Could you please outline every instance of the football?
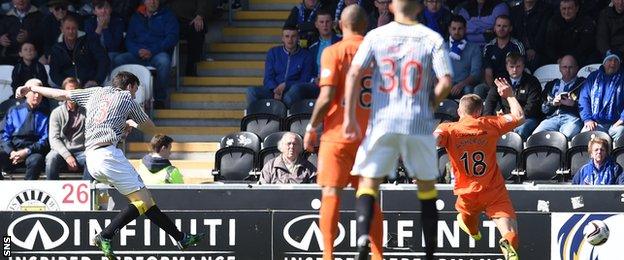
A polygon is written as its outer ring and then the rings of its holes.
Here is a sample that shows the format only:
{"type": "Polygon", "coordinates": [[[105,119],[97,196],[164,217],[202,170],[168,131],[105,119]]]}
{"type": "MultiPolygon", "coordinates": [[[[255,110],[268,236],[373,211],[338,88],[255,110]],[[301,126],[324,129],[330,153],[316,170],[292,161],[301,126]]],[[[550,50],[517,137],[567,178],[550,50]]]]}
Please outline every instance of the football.
{"type": "Polygon", "coordinates": [[[603,221],[599,220],[592,220],[584,227],[583,234],[586,241],[590,244],[596,246],[604,244],[608,240],[609,234],[609,229],[607,225],[603,221]]]}

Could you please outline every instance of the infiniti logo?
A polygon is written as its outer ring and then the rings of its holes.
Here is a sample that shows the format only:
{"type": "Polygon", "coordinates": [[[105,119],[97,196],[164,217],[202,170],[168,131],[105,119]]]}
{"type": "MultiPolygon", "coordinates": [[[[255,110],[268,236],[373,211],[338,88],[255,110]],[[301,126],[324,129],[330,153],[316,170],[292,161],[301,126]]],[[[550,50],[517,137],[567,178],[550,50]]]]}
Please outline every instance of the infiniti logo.
{"type": "MultiPolygon", "coordinates": [[[[283,230],[283,236],[286,241],[292,246],[296,248],[304,251],[308,251],[310,247],[313,237],[316,237],[316,242],[318,243],[320,250],[324,250],[322,239],[322,235],[319,227],[317,223],[314,219],[319,219],[319,215],[304,215],[293,219],[286,224],[283,230]],[[299,230],[302,229],[301,226],[305,227],[307,225],[308,227],[300,241],[296,241],[291,235],[291,228],[299,230]],[[308,219],[310,221],[303,221],[308,219]]],[[[345,230],[343,226],[338,222],[339,233],[337,237],[334,241],[334,246],[340,244],[343,240],[345,236],[345,230]]],[[[299,235],[294,237],[300,237],[299,235]]]]}
{"type": "Polygon", "coordinates": [[[44,214],[28,214],[30,215],[25,215],[14,220],[9,226],[6,234],[13,237],[13,243],[18,246],[28,250],[32,250],[37,239],[39,236],[43,244],[44,249],[47,250],[55,248],[63,244],[67,239],[69,235],[69,228],[66,223],[57,217],[44,214]],[[48,233],[52,230],[58,230],[59,226],[62,228],[62,235],[54,241],[48,233]],[[14,230],[31,230],[25,238],[15,235],[14,230]],[[30,221],[26,220],[34,219],[30,221]],[[47,231],[45,227],[48,227],[47,231]]]}

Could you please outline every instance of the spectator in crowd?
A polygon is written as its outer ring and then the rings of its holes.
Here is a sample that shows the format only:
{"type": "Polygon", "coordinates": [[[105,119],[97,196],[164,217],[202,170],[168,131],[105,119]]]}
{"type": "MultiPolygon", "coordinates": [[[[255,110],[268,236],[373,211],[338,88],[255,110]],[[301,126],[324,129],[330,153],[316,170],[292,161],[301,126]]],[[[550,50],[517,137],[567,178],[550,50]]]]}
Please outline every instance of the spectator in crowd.
{"type": "Polygon", "coordinates": [[[543,91],[543,95],[542,111],[547,118],[542,121],[533,133],[545,131],[558,131],[566,135],[569,139],[578,134],[583,126],[583,124],[579,116],[579,110],[577,102],[581,87],[586,78],[576,76],[579,69],[577,62],[572,55],[566,55],[559,60],[559,70],[562,76],[561,79],[555,79],[547,83],[543,91]]]}
{"type": "Polygon", "coordinates": [[[19,60],[18,53],[22,43],[28,41],[33,42],[38,49],[41,49],[42,36],[39,28],[43,17],[36,7],[32,6],[29,0],[12,0],[13,7],[7,13],[0,21],[0,63],[13,65],[19,60]]]}
{"type": "Polygon", "coordinates": [[[79,15],[75,13],[68,10],[68,7],[70,3],[66,0],[52,0],[47,3],[49,9],[49,13],[43,17],[41,27],[43,38],[43,51],[39,61],[44,64],[49,64],[49,56],[50,56],[52,47],[58,42],[59,36],[61,33],[61,23],[65,17],[69,15],[74,17],[80,23],[79,15]]]}
{"type": "Polygon", "coordinates": [[[596,45],[601,54],[605,54],[609,49],[624,52],[624,0],[612,0],[613,5],[606,8],[599,14],[596,37],[596,45]]]}
{"type": "Polygon", "coordinates": [[[327,47],[341,40],[341,37],[337,36],[332,29],[332,17],[330,12],[324,10],[320,10],[317,15],[315,23],[315,27],[319,33],[319,37],[317,41],[311,44],[308,50],[315,60],[316,61],[315,65],[313,72],[315,82],[318,83],[318,75],[320,66],[320,62],[322,51],[327,47]]]}
{"type": "MultiPolygon", "coordinates": [[[[458,99],[464,95],[469,94],[474,92],[474,87],[479,81],[481,75],[482,67],[481,53],[479,46],[473,43],[469,42],[465,39],[466,27],[466,20],[461,16],[454,15],[448,27],[449,39],[448,37],[449,55],[454,72],[453,77],[453,86],[449,95],[449,98],[458,99]]],[[[483,99],[485,99],[486,93],[481,93],[483,99]]]]}
{"type": "Polygon", "coordinates": [[[203,55],[203,47],[205,39],[206,28],[204,25],[209,14],[209,1],[201,0],[175,0],[173,1],[169,1],[169,6],[176,16],[177,16],[180,27],[181,38],[186,39],[188,44],[188,53],[193,55],[187,55],[186,74],[188,76],[197,76],[196,63],[200,61],[203,55]]]}
{"type": "Polygon", "coordinates": [[[184,184],[184,178],[179,169],[172,165],[169,159],[170,158],[173,139],[167,135],[161,134],[157,134],[150,140],[150,154],[145,155],[142,159],[141,164],[139,167],[138,172],[145,184],[184,184]]]}
{"type": "MultiPolygon", "coordinates": [[[[608,7],[612,1],[613,0],[580,0],[580,12],[581,14],[592,18],[596,17],[600,17],[599,16],[602,10],[608,7]]],[[[557,0],[557,4],[559,3],[557,0]]]]}
{"type": "Polygon", "coordinates": [[[365,13],[370,13],[375,7],[371,5],[372,1],[366,0],[338,0],[335,13],[334,14],[335,22],[336,22],[335,26],[339,26],[337,24],[345,7],[350,6],[348,5],[356,4],[361,7],[367,12],[365,13]]]}
{"type": "Polygon", "coordinates": [[[283,136],[278,143],[278,148],[282,154],[268,161],[263,167],[259,182],[262,184],[289,184],[312,183],[316,182],[316,167],[308,161],[302,158],[303,144],[301,137],[294,133],[290,132],[283,135],[283,136]]]}
{"type": "Polygon", "coordinates": [[[459,8],[455,13],[464,17],[467,22],[467,33],[466,37],[468,41],[472,42],[481,46],[485,45],[488,42],[494,37],[493,31],[497,17],[509,14],[508,6],[505,2],[498,0],[469,0],[459,7],[459,8]]]}
{"type": "Polygon", "coordinates": [[[314,22],[316,18],[318,11],[322,9],[328,9],[322,7],[318,0],[302,0],[302,3],[292,8],[290,13],[287,19],[284,24],[284,27],[297,28],[300,40],[299,45],[303,48],[307,48],[318,36],[314,26],[314,22]]]}
{"type": "Polygon", "coordinates": [[[394,15],[390,12],[389,7],[391,0],[374,0],[374,4],[375,8],[369,13],[368,22],[368,26],[367,31],[369,31],[380,26],[382,26],[394,20],[394,15]]]}
{"type": "MultiPolygon", "coordinates": [[[[48,180],[59,180],[59,173],[63,170],[67,170],[71,172],[76,172],[83,171],[83,179],[88,180],[92,178],[88,172],[86,165],[85,148],[85,127],[86,109],[71,101],[65,101],[63,104],[55,108],[50,115],[49,128],[49,140],[51,149],[46,158],[46,174],[48,180]]],[[[82,88],[76,78],[69,77],[62,82],[62,88],[66,90],[72,90],[82,88]]]]}
{"type": "Polygon", "coordinates": [[[418,19],[420,23],[437,32],[444,38],[448,38],[448,27],[451,22],[451,17],[452,15],[449,9],[444,6],[444,0],[424,0],[425,7],[423,12],[419,15],[418,19]]]}
{"type": "Polygon", "coordinates": [[[580,168],[577,173],[573,176],[572,184],[581,185],[624,185],[624,176],[622,167],[609,156],[609,143],[606,139],[595,137],[588,142],[588,152],[590,156],[590,159],[587,164],[580,168]]]}
{"type": "Polygon", "coordinates": [[[121,53],[124,47],[123,42],[123,35],[125,31],[125,25],[122,18],[112,15],[112,9],[110,4],[110,0],[94,0],[93,3],[94,8],[93,12],[93,16],[89,17],[85,22],[85,32],[88,38],[92,41],[98,42],[104,47],[111,62],[111,65],[115,57],[121,53]]]}
{"type": "Polygon", "coordinates": [[[505,15],[500,15],[496,20],[494,30],[496,38],[491,41],[484,47],[483,54],[484,78],[485,84],[491,88],[494,87],[494,78],[507,77],[506,62],[506,56],[510,53],[517,53],[523,56],[525,55],[525,50],[523,44],[519,41],[511,37],[511,33],[513,29],[509,16],[505,15]]]}
{"type": "Polygon", "coordinates": [[[551,15],[552,11],[549,5],[545,4],[542,0],[524,0],[521,4],[511,8],[510,15],[512,22],[513,29],[512,33],[512,37],[519,40],[524,46],[526,50],[527,67],[532,71],[534,71],[544,63],[543,50],[547,25],[551,15]]]}
{"type": "Polygon", "coordinates": [[[595,40],[595,24],[588,16],[578,16],[579,6],[578,0],[561,0],[560,5],[559,14],[555,14],[550,20],[546,29],[545,46],[544,52],[547,58],[546,63],[557,63],[559,58],[567,54],[573,55],[578,62],[580,67],[596,61],[595,40]]]}
{"type": "Polygon", "coordinates": [[[590,74],[582,87],[579,99],[580,118],[585,123],[582,132],[594,130],[608,132],[611,137],[616,141],[621,137],[624,130],[624,70],[621,69],[622,54],[617,51],[607,51],[601,67],[590,74]]]}
{"type": "Polygon", "coordinates": [[[35,78],[38,79],[46,85],[48,81],[48,76],[45,67],[41,63],[36,60],[37,52],[35,47],[33,43],[28,42],[24,42],[21,46],[19,53],[18,53],[21,59],[14,67],[12,73],[12,80],[11,85],[13,89],[13,93],[19,86],[23,86],[29,79],[35,78]]]}
{"type": "Polygon", "coordinates": [[[115,67],[126,64],[138,64],[155,67],[157,71],[157,82],[154,89],[155,108],[162,108],[166,107],[166,102],[170,76],[172,52],[178,41],[179,37],[179,24],[174,14],[169,9],[160,7],[160,0],[144,0],[144,7],[140,8],[131,18],[128,28],[125,42],[128,52],[118,55],[114,60],[115,67]]]}
{"type": "MultiPolygon", "coordinates": [[[[538,80],[533,76],[525,71],[524,57],[517,53],[510,53],[506,58],[506,68],[509,76],[504,78],[512,87],[513,92],[518,101],[524,109],[525,119],[524,123],[513,130],[521,136],[523,140],[527,139],[539,123],[542,117],[541,104],[542,106],[541,90],[541,86],[538,80]]],[[[496,111],[499,106],[504,114],[510,113],[509,104],[500,97],[496,87],[490,88],[490,90],[485,101],[484,110],[484,115],[495,115],[500,113],[500,111],[496,111]]]]}
{"type": "Polygon", "coordinates": [[[281,100],[289,107],[295,102],[302,99],[318,97],[319,88],[309,83],[313,76],[314,66],[314,58],[309,51],[298,46],[298,33],[296,28],[292,27],[284,27],[282,33],[282,45],[271,48],[268,52],[265,64],[264,83],[262,88],[252,87],[247,90],[247,101],[250,103],[260,99],[273,99],[281,100]]]}
{"type": "MultiPolygon", "coordinates": [[[[9,109],[5,117],[4,129],[1,131],[2,135],[0,155],[0,166],[3,172],[9,173],[20,167],[26,167],[25,180],[37,180],[44,170],[45,164],[45,155],[48,150],[48,115],[41,108],[42,95],[31,91],[26,94],[26,101],[9,109]]],[[[31,79],[24,85],[31,86],[43,86],[43,83],[37,79],[31,79]]]]}
{"type": "Polygon", "coordinates": [[[91,40],[86,36],[78,36],[78,22],[73,16],[66,16],[61,24],[62,37],[53,47],[51,51],[50,64],[50,76],[52,80],[56,85],[61,86],[65,78],[72,77],[77,78],[86,88],[95,86],[103,83],[107,75],[109,67],[109,60],[103,47],[96,41],[91,40]]]}

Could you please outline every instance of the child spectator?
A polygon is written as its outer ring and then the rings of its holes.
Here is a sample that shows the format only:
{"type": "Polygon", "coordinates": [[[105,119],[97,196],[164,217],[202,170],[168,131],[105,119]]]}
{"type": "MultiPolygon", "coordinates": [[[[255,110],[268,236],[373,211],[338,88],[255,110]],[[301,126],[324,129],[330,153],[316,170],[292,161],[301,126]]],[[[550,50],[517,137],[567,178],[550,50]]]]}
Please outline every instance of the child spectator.
{"type": "Polygon", "coordinates": [[[48,79],[47,73],[43,64],[36,60],[37,54],[35,46],[30,41],[22,43],[18,54],[21,59],[18,62],[14,67],[12,74],[12,81],[11,85],[14,93],[19,86],[23,86],[29,79],[35,78],[40,80],[45,85],[47,85],[48,79]]]}
{"type": "Polygon", "coordinates": [[[173,139],[167,135],[161,134],[157,134],[151,139],[150,148],[151,153],[144,156],[140,165],[138,171],[145,184],[164,184],[168,183],[175,184],[180,184],[184,183],[183,175],[180,172],[178,168],[174,167],[168,159],[171,153],[171,150],[173,139]]]}

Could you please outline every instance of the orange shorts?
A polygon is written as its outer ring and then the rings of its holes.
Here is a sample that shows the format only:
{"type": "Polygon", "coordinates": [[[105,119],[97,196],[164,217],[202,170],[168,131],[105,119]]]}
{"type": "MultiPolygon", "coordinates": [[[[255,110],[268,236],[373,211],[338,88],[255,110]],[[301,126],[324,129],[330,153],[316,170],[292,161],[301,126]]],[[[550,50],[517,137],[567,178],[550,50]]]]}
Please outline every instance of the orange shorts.
{"type": "Polygon", "coordinates": [[[356,143],[349,143],[327,142],[321,141],[318,156],[317,183],[322,186],[337,187],[344,188],[350,184],[354,187],[357,187],[358,176],[352,176],[350,173],[354,163],[356,153],[359,145],[356,143]]]}
{"type": "Polygon", "coordinates": [[[503,184],[498,188],[482,192],[459,195],[455,204],[456,210],[465,215],[472,216],[478,216],[481,212],[485,212],[486,216],[490,218],[499,218],[504,217],[513,219],[517,218],[514,209],[505,186],[503,184]]]}

